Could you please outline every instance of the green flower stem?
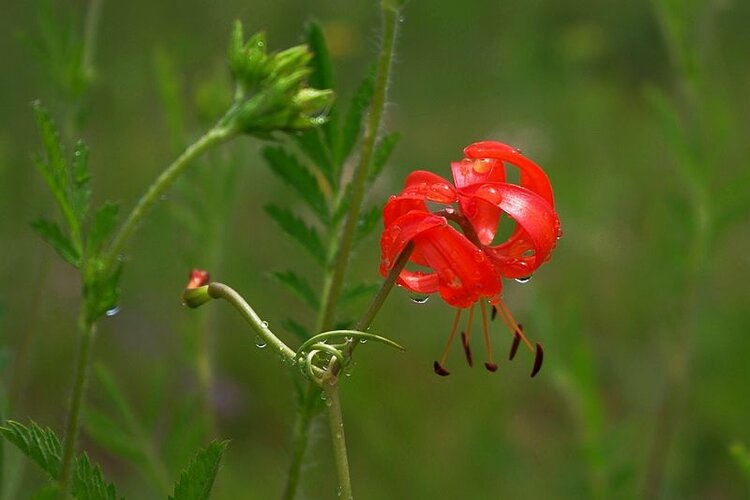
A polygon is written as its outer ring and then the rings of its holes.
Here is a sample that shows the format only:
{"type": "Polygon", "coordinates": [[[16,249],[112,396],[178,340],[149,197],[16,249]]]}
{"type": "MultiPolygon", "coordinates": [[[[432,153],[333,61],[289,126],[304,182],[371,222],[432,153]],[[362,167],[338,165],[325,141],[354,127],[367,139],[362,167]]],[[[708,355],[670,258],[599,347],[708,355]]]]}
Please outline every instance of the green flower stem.
{"type": "Polygon", "coordinates": [[[85,319],[86,315],[83,308],[79,323],[81,332],[78,350],[78,360],[76,368],[73,392],[71,399],[67,425],[64,439],[62,459],[59,478],[61,500],[67,498],[72,468],[80,425],[80,418],[91,361],[92,344],[96,333],[96,324],[85,319]]]}
{"type": "Polygon", "coordinates": [[[167,167],[148,189],[132,210],[114,238],[105,259],[105,270],[112,270],[118,256],[138,225],[162,194],[169,188],[190,162],[207,150],[233,137],[236,132],[231,127],[216,125],[191,145],[171,164],[167,167]]]}
{"type": "Polygon", "coordinates": [[[328,408],[329,424],[334,456],[339,484],[338,497],[348,500],[353,499],[347,452],[344,427],[337,379],[333,379],[324,385],[324,389],[326,396],[326,404],[328,408]]]}
{"type": "Polygon", "coordinates": [[[215,299],[221,298],[227,301],[234,306],[252,327],[261,339],[275,350],[281,355],[290,360],[295,360],[295,352],[277,337],[273,333],[268,327],[267,322],[263,321],[241,295],[227,285],[217,282],[213,282],[208,285],[208,294],[215,299]]]}
{"type": "Polygon", "coordinates": [[[352,193],[349,209],[340,235],[336,235],[334,241],[337,246],[334,266],[325,278],[321,310],[315,329],[316,333],[330,329],[334,320],[334,315],[350,255],[356,227],[358,223],[365,192],[365,187],[377,137],[382,119],[393,56],[399,15],[397,8],[391,8],[384,5],[382,10],[383,22],[383,40],[377,64],[377,73],[372,101],[364,134],[359,161],[355,169],[351,183],[352,193]]]}

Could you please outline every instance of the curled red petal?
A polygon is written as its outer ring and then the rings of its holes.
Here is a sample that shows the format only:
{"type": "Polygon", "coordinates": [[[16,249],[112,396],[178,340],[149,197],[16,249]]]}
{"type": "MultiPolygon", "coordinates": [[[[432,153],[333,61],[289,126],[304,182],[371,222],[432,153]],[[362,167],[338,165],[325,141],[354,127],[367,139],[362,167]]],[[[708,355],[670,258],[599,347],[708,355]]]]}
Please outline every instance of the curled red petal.
{"type": "Polygon", "coordinates": [[[468,194],[494,204],[517,222],[519,228],[509,240],[502,244],[494,247],[484,247],[501,267],[501,272],[508,277],[518,277],[530,274],[546,260],[556,243],[560,225],[558,216],[551,205],[541,196],[523,187],[505,183],[489,183],[465,188],[468,194]],[[517,252],[528,252],[534,255],[524,255],[517,252]]]}
{"type": "Polygon", "coordinates": [[[543,197],[550,205],[554,207],[554,198],[550,182],[545,172],[535,163],[521,154],[519,150],[511,146],[495,141],[481,141],[468,146],[463,150],[466,157],[472,160],[485,159],[491,159],[500,160],[511,164],[520,169],[520,185],[543,197]]]}
{"type": "Polygon", "coordinates": [[[501,283],[493,264],[484,252],[473,244],[465,237],[450,226],[444,225],[420,233],[414,240],[415,245],[420,251],[428,267],[432,268],[437,276],[440,295],[449,305],[462,308],[468,307],[482,297],[493,297],[501,292],[501,283]]]}
{"type": "Polygon", "coordinates": [[[456,187],[460,189],[469,185],[486,182],[505,182],[506,178],[505,173],[505,168],[502,161],[487,157],[488,158],[466,158],[458,162],[452,162],[451,167],[453,179],[456,187]]]}
{"type": "Polygon", "coordinates": [[[385,276],[395,263],[398,256],[409,242],[413,240],[421,233],[440,226],[447,226],[447,220],[444,218],[425,211],[415,210],[402,215],[396,219],[385,228],[381,237],[381,264],[380,269],[381,275],[385,276]]]}
{"type": "Polygon", "coordinates": [[[400,198],[414,198],[438,203],[449,204],[456,201],[456,191],[453,185],[448,181],[440,176],[431,172],[418,170],[413,172],[407,177],[404,187],[399,195],[400,198]]]}
{"type": "Polygon", "coordinates": [[[481,243],[487,245],[491,243],[495,236],[502,213],[502,210],[495,205],[475,196],[467,196],[463,194],[463,191],[459,191],[459,206],[462,214],[468,218],[472,225],[481,243]]]}

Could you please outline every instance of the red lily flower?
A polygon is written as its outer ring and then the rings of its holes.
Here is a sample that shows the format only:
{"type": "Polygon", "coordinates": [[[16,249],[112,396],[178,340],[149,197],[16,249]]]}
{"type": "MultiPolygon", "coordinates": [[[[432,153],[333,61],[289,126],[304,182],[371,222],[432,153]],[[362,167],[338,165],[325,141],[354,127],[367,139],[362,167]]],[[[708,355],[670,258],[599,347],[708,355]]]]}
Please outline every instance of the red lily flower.
{"type": "Polygon", "coordinates": [[[439,362],[435,361],[435,371],[442,376],[449,373],[443,366],[456,333],[462,310],[469,308],[468,324],[462,338],[467,361],[472,364],[469,338],[475,303],[480,302],[488,360],[485,364],[488,370],[495,371],[497,367],[492,358],[485,300],[492,304],[492,319],[499,313],[514,335],[511,360],[522,339],[535,356],[534,376],[541,366],[543,351],[540,344],[532,345],[501,300],[502,278],[523,278],[529,276],[547,260],[560,234],[560,226],[549,181],[543,170],[516,149],[498,142],[486,141],[473,144],[464,149],[465,159],[451,164],[454,184],[428,171],[415,171],[409,175],[400,194],[391,197],[384,209],[384,230],[381,240],[381,275],[386,275],[408,243],[414,243],[409,261],[427,270],[404,269],[399,275],[398,284],[420,294],[438,293],[450,305],[458,308],[448,343],[439,362]],[[515,222],[515,229],[503,243],[492,245],[503,214],[515,222]],[[520,186],[506,182],[505,164],[517,167],[520,172],[520,186]],[[444,208],[431,213],[428,204],[444,208]],[[461,233],[450,225],[449,220],[459,226],[461,233]]]}

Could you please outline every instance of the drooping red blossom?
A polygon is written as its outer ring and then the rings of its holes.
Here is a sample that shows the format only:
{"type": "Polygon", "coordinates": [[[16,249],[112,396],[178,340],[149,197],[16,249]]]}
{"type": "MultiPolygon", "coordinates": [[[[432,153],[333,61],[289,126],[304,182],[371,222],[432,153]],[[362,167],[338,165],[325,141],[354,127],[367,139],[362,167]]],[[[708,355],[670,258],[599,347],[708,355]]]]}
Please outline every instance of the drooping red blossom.
{"type": "Polygon", "coordinates": [[[498,313],[514,335],[514,346],[521,338],[536,357],[533,375],[539,370],[543,352],[539,344],[533,347],[502,301],[502,278],[523,278],[529,276],[548,260],[560,234],[560,223],[555,211],[552,188],[544,171],[515,148],[493,141],[482,141],[464,148],[465,158],[452,164],[453,183],[429,171],[414,171],[407,178],[401,193],[390,198],[384,209],[384,229],[381,240],[382,255],[380,273],[385,276],[409,242],[414,243],[409,262],[422,269],[403,269],[397,283],[411,291],[422,294],[438,293],[450,305],[458,308],[449,340],[440,362],[435,361],[435,371],[443,376],[449,374],[443,365],[456,333],[462,310],[469,309],[468,324],[461,337],[468,363],[472,364],[469,338],[475,303],[480,302],[488,357],[487,368],[493,372],[497,367],[492,360],[488,331],[485,301],[493,305],[492,318],[498,313]],[[499,225],[504,219],[516,223],[513,232],[504,242],[493,244],[499,225]],[[519,169],[519,184],[508,183],[506,177],[506,166],[513,166],[519,169]],[[453,227],[450,222],[458,226],[460,231],[453,227]]]}

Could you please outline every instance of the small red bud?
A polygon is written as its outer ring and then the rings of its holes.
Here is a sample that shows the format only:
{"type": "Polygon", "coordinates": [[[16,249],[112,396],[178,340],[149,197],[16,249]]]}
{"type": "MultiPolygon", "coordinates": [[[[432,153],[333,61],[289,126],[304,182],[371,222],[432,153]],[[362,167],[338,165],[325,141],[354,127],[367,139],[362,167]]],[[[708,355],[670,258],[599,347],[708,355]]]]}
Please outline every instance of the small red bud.
{"type": "Polygon", "coordinates": [[[210,280],[209,272],[199,269],[193,269],[190,274],[188,283],[185,289],[194,289],[208,284],[210,280]]]}

